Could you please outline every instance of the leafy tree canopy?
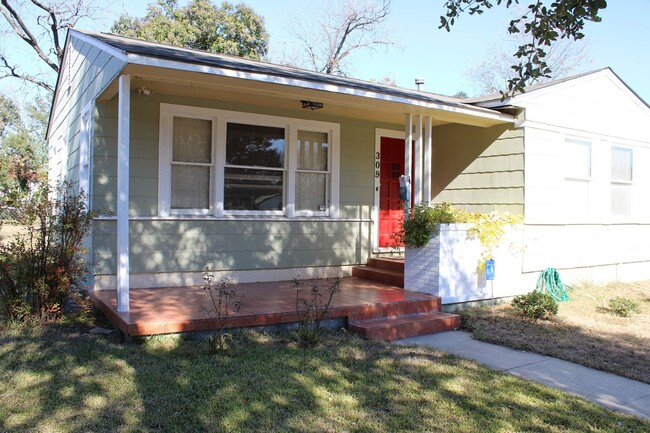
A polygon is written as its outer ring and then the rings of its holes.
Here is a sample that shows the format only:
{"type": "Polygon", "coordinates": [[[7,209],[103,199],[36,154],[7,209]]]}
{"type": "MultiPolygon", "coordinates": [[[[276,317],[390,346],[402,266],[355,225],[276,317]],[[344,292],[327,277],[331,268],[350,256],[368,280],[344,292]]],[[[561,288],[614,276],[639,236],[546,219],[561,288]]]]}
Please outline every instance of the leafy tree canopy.
{"type": "Polygon", "coordinates": [[[0,205],[19,206],[22,200],[29,192],[31,188],[37,182],[46,179],[46,167],[47,153],[44,138],[47,121],[48,104],[45,100],[37,99],[35,103],[26,106],[27,120],[23,119],[14,101],[0,93],[0,205]]]}
{"type": "MultiPolygon", "coordinates": [[[[507,30],[511,33],[519,33],[522,25],[524,33],[530,36],[530,42],[521,44],[514,56],[516,58],[512,68],[515,72],[515,76],[508,80],[508,91],[503,93],[504,97],[517,92],[523,92],[526,85],[541,78],[550,78],[552,70],[546,60],[546,51],[559,39],[581,39],[585,36],[582,32],[587,21],[600,22],[599,12],[607,7],[607,0],[557,0],[550,3],[539,0],[533,2],[527,6],[527,11],[519,18],[512,20],[507,30]]],[[[447,0],[444,6],[446,10],[445,15],[440,17],[441,21],[440,27],[449,31],[462,14],[483,14],[485,10],[490,9],[495,5],[509,7],[519,4],[519,0],[447,0]]]]}
{"type": "Polygon", "coordinates": [[[265,57],[268,51],[268,43],[269,37],[264,24],[264,20],[249,7],[243,4],[232,5],[226,1],[218,7],[209,0],[192,0],[184,7],[178,7],[178,0],[160,0],[148,6],[148,12],[144,18],[135,18],[124,14],[112,25],[112,32],[131,37],[183,47],[259,60],[265,57]]]}

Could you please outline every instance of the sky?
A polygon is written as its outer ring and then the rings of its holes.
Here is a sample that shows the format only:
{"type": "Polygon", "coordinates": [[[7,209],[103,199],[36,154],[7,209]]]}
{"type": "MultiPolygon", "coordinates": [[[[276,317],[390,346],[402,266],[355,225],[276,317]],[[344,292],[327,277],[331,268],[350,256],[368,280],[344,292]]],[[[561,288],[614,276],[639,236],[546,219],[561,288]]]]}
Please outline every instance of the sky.
{"type": "MultiPolygon", "coordinates": [[[[394,0],[387,24],[396,45],[386,50],[358,53],[353,56],[350,76],[366,80],[390,77],[401,87],[415,88],[414,78],[425,78],[425,90],[436,93],[451,95],[461,91],[474,95],[479,91],[468,77],[469,70],[488,56],[496,47],[504,45],[508,39],[507,25],[514,14],[503,7],[491,9],[481,16],[462,16],[450,32],[438,28],[440,16],[443,12],[444,0],[394,0]]],[[[578,71],[586,71],[609,66],[646,102],[650,103],[650,26],[647,21],[650,16],[650,0],[609,0],[607,8],[601,13],[603,20],[599,23],[588,23],[585,30],[589,56],[593,61],[576,66],[578,71]]],[[[263,17],[270,36],[270,60],[277,61],[294,40],[288,29],[293,21],[314,12],[317,5],[333,3],[326,0],[243,0],[263,17]]],[[[110,31],[111,23],[122,13],[140,17],[145,15],[148,0],[97,0],[101,8],[99,20],[81,22],[78,27],[94,31],[110,31]]],[[[16,89],[15,84],[9,84],[7,80],[0,80],[0,91],[8,92],[16,89]]],[[[25,65],[31,61],[24,48],[23,53],[25,65]]],[[[20,40],[13,44],[18,49],[20,40]]],[[[179,0],[183,5],[187,0],[179,0]]]]}

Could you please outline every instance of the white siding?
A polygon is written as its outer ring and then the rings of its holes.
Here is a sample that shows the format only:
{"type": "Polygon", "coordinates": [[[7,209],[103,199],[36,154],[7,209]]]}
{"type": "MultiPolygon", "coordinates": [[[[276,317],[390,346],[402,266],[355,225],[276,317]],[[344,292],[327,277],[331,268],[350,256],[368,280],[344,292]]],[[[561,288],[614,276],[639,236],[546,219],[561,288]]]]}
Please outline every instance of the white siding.
{"type": "Polygon", "coordinates": [[[525,241],[524,272],[538,272],[547,267],[562,269],[563,278],[601,280],[650,278],[650,173],[650,109],[637,99],[610,71],[606,70],[601,72],[524,95],[516,99],[515,104],[525,107],[525,241]],[[611,204],[611,146],[631,147],[633,154],[633,178],[631,186],[631,207],[629,216],[612,215],[611,204]],[[591,142],[591,176],[585,181],[568,180],[565,169],[567,137],[591,142]]]}

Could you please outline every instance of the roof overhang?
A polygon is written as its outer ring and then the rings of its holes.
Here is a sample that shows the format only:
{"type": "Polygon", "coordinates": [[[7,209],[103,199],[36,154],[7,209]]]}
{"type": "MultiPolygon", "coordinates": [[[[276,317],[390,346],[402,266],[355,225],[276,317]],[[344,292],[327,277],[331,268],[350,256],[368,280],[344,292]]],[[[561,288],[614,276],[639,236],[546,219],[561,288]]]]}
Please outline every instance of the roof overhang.
{"type": "MultiPolygon", "coordinates": [[[[514,124],[515,116],[487,108],[472,106],[444,96],[386,86],[274,65],[269,65],[241,59],[226,59],[225,64],[241,64],[241,68],[187,61],[121,50],[91,35],[72,30],[73,35],[104,50],[128,63],[123,72],[132,75],[132,88],[147,87],[159,94],[165,94],[213,99],[278,108],[296,109],[302,100],[315,100],[324,103],[325,108],[318,110],[319,114],[403,124],[405,113],[431,116],[434,124],[457,123],[481,127],[509,124],[514,124]],[[261,72],[254,70],[261,65],[271,72],[261,72]]],[[[116,96],[118,90],[117,79],[99,94],[99,101],[109,101],[116,96]]],[[[178,48],[165,48],[189,56],[197,52],[178,48]]],[[[156,48],[160,45],[137,41],[156,48]]],[[[224,57],[214,55],[218,60],[224,57]]],[[[205,57],[210,53],[199,54],[205,57]]]]}

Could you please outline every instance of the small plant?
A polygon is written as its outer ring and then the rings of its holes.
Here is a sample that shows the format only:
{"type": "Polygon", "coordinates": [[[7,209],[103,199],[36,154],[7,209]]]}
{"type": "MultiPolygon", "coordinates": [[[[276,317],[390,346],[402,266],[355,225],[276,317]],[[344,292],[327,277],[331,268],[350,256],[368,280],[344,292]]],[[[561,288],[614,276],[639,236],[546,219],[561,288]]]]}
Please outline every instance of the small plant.
{"type": "Polygon", "coordinates": [[[203,307],[204,312],[210,317],[216,320],[217,326],[216,332],[208,337],[208,342],[212,353],[226,353],[231,348],[233,340],[232,335],[224,331],[230,319],[240,311],[244,306],[243,295],[237,297],[236,286],[230,279],[226,278],[221,280],[215,284],[213,275],[208,264],[204,269],[203,276],[204,284],[203,289],[209,293],[212,304],[212,309],[203,307]]]}
{"type": "Polygon", "coordinates": [[[458,212],[458,222],[468,223],[471,225],[468,231],[468,236],[474,238],[478,239],[483,248],[479,262],[479,266],[482,270],[485,265],[485,261],[493,258],[494,249],[498,246],[505,234],[505,230],[506,226],[516,224],[522,222],[523,217],[519,215],[513,215],[507,212],[503,213],[493,212],[489,214],[480,213],[458,212]]]}
{"type": "Polygon", "coordinates": [[[548,316],[552,316],[557,315],[558,309],[558,303],[547,293],[535,290],[527,294],[516,296],[512,302],[512,306],[519,310],[524,317],[529,320],[535,322],[548,316]]]}
{"type": "Polygon", "coordinates": [[[0,303],[5,317],[11,320],[21,320],[36,319],[43,321],[60,319],[63,312],[63,306],[70,293],[71,288],[79,286],[85,276],[87,268],[82,256],[82,241],[90,233],[92,216],[86,209],[84,192],[77,194],[70,192],[69,185],[64,184],[57,188],[42,185],[23,206],[21,224],[25,226],[25,232],[14,236],[12,240],[0,243],[0,303]]]}
{"type": "Polygon", "coordinates": [[[616,315],[622,317],[631,317],[634,313],[639,314],[641,311],[639,305],[633,300],[628,298],[622,297],[616,297],[609,300],[609,307],[612,312],[616,315]]]}
{"type": "Polygon", "coordinates": [[[320,341],[321,335],[321,323],[323,319],[327,317],[333,297],[340,289],[341,279],[337,278],[333,280],[326,280],[326,301],[322,302],[323,296],[321,292],[320,282],[320,278],[316,277],[309,280],[309,291],[305,294],[304,282],[296,278],[293,279],[293,286],[296,292],[296,310],[298,317],[302,317],[298,326],[298,341],[300,346],[305,348],[314,347],[320,341]]]}

